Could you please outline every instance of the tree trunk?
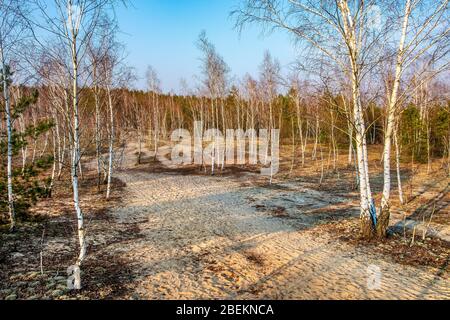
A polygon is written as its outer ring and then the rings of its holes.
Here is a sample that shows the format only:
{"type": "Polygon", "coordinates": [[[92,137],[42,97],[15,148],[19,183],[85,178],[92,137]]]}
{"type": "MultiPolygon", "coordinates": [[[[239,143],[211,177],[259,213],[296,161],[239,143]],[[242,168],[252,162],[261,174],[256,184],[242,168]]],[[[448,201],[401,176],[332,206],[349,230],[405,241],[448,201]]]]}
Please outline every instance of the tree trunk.
{"type": "Polygon", "coordinates": [[[316,116],[315,135],[315,139],[312,156],[312,160],[316,160],[317,158],[317,151],[318,143],[319,139],[320,129],[319,115],[318,108],[316,108],[316,116]]]}
{"type": "Polygon", "coordinates": [[[158,137],[160,133],[159,132],[159,111],[158,104],[155,103],[155,93],[152,93],[153,97],[152,102],[153,100],[154,119],[154,154],[155,152],[154,158],[156,161],[158,149],[158,137]]]}
{"type": "Polygon", "coordinates": [[[373,221],[372,212],[374,209],[370,184],[368,168],[368,158],[366,140],[366,131],[360,98],[358,81],[354,78],[352,85],[354,107],[355,127],[355,136],[357,159],[358,172],[360,192],[360,207],[361,211],[360,215],[361,225],[361,232],[364,237],[372,238],[373,232],[373,221]]]}
{"type": "MultiPolygon", "coordinates": [[[[25,143],[24,144],[21,148],[22,158],[22,170],[21,172],[23,177],[25,175],[25,171],[27,158],[28,149],[25,143]]],[[[23,115],[19,118],[19,122],[20,128],[22,133],[25,133],[25,126],[24,122],[23,115]]]]}
{"type": "Polygon", "coordinates": [[[51,175],[50,182],[47,188],[47,194],[46,196],[50,198],[52,197],[52,192],[54,183],[54,179],[56,174],[57,152],[57,137],[55,133],[56,130],[54,129],[52,130],[53,144],[53,164],[52,171],[51,175]]]}
{"type": "MultiPolygon", "coordinates": [[[[87,246],[85,237],[84,218],[80,205],[79,192],[78,167],[79,167],[81,153],[80,150],[80,138],[79,115],[78,80],[78,58],[76,37],[73,35],[71,48],[72,50],[72,59],[73,81],[72,86],[73,102],[73,139],[72,162],[72,180],[73,190],[74,206],[77,218],[78,236],[80,249],[78,258],[76,262],[77,267],[81,270],[81,265],[84,259],[85,259],[87,246]]],[[[81,283],[76,284],[76,289],[81,289],[81,283]]]]}
{"type": "Polygon", "coordinates": [[[399,200],[402,205],[404,204],[403,192],[402,185],[400,167],[400,151],[398,139],[398,130],[396,129],[394,133],[395,152],[396,154],[396,165],[397,179],[399,198],[399,200]]]}
{"type": "Polygon", "coordinates": [[[12,144],[12,121],[11,116],[9,87],[8,70],[5,60],[2,47],[0,50],[0,58],[2,65],[2,78],[3,92],[5,107],[6,122],[7,132],[7,183],[8,199],[8,203],[10,222],[10,230],[14,232],[16,223],[14,205],[13,183],[12,168],[12,159],[13,155],[12,144]]]}
{"type": "Polygon", "coordinates": [[[377,227],[377,233],[379,237],[385,237],[389,223],[390,215],[390,202],[391,180],[390,171],[391,169],[390,162],[392,135],[396,119],[396,112],[398,101],[398,93],[400,85],[400,82],[403,71],[403,63],[404,47],[408,25],[411,7],[410,4],[410,0],[407,0],[405,7],[405,13],[400,41],[397,56],[396,68],[394,81],[392,91],[388,101],[387,120],[384,141],[384,178],[383,193],[381,203],[381,207],[378,226],[377,227]]]}
{"type": "Polygon", "coordinates": [[[137,163],[140,164],[141,164],[142,150],[142,137],[141,128],[141,124],[139,124],[138,127],[138,156],[137,163]]]}
{"type": "MultiPolygon", "coordinates": [[[[100,189],[101,179],[101,173],[100,152],[101,143],[100,138],[100,109],[99,94],[97,84],[94,89],[95,107],[95,135],[96,151],[97,173],[97,188],[100,189]]],[[[94,78],[96,78],[96,69],[94,66],[94,78]]]]}
{"type": "Polygon", "coordinates": [[[110,118],[110,132],[109,153],[108,178],[107,185],[107,189],[106,198],[109,199],[111,190],[111,184],[113,171],[114,149],[113,151],[114,145],[114,121],[113,104],[110,89],[108,85],[107,91],[108,95],[108,99],[110,118]]]}

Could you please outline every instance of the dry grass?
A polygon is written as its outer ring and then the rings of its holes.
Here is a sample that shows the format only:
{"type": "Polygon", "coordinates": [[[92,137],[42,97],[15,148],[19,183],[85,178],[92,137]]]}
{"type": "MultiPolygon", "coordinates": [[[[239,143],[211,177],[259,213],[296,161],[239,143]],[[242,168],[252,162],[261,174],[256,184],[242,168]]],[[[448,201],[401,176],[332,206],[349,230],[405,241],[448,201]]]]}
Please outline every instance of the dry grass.
{"type": "MultiPolygon", "coordinates": [[[[93,243],[88,247],[89,255],[82,270],[88,275],[83,279],[84,290],[75,294],[67,291],[66,283],[67,279],[66,269],[76,261],[77,253],[76,216],[73,212],[73,204],[70,181],[70,177],[64,177],[61,181],[57,181],[52,198],[40,201],[30,212],[27,221],[19,224],[16,232],[11,234],[5,230],[0,233],[0,298],[5,298],[14,294],[19,299],[67,299],[74,298],[81,299],[114,296],[122,290],[119,279],[110,276],[126,272],[127,266],[118,261],[106,252],[102,252],[102,245],[93,243]],[[40,251],[43,255],[41,274],[40,251]],[[111,292],[112,288],[117,288],[116,292],[111,292]],[[106,292],[101,292],[104,287],[106,292]],[[95,259],[90,258],[94,255],[95,259]]],[[[85,217],[85,221],[88,239],[90,232],[94,233],[101,232],[112,235],[109,241],[116,241],[135,236],[132,225],[126,230],[117,230],[110,228],[109,217],[107,213],[108,207],[119,204],[121,191],[126,186],[118,179],[113,179],[114,195],[108,202],[105,198],[105,185],[100,186],[97,190],[96,179],[93,175],[87,175],[81,180],[80,191],[81,202],[85,217]]]]}

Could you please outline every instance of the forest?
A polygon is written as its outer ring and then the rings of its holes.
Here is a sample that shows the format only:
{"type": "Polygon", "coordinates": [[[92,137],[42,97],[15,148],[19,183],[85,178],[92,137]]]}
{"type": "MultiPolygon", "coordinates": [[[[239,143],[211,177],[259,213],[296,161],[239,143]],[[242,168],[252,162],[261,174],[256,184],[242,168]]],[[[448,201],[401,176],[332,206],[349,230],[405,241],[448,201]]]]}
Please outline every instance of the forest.
{"type": "MultiPolygon", "coordinates": [[[[157,66],[150,64],[145,72],[145,88],[140,88],[138,71],[126,63],[126,44],[119,41],[120,26],[114,9],[134,4],[116,0],[0,0],[0,69],[1,73],[0,172],[0,298],[105,299],[292,298],[429,298],[448,299],[450,148],[450,4],[448,0],[320,1],[241,0],[229,13],[236,34],[245,33],[248,26],[259,27],[263,33],[283,32],[289,35],[298,52],[298,60],[287,69],[267,49],[256,73],[237,78],[206,31],[199,30],[198,38],[191,41],[198,53],[200,67],[194,80],[180,79],[181,92],[164,92],[157,66]],[[367,266],[360,261],[374,261],[395,280],[371,295],[356,288],[334,292],[323,290],[325,283],[291,278],[293,269],[282,269],[284,263],[309,270],[306,260],[292,258],[318,244],[325,246],[319,261],[320,276],[326,273],[323,266],[347,262],[350,270],[360,270],[363,284],[367,266]],[[202,146],[212,143],[199,155],[201,164],[186,163],[166,169],[158,160],[180,141],[176,133],[202,131],[202,146]],[[244,133],[241,161],[229,162],[221,147],[236,139],[231,129],[244,133]],[[405,292],[398,283],[419,270],[424,274],[405,292]],[[440,278],[424,295],[416,295],[432,276],[440,278]],[[268,176],[260,175],[256,157],[271,170],[268,176]],[[346,260],[344,252],[354,252],[357,257],[346,260]],[[263,257],[266,249],[279,258],[263,257]],[[142,261],[148,269],[132,269],[142,261]],[[275,143],[279,148],[279,159],[274,159],[275,143]],[[38,289],[28,290],[28,283],[35,283],[38,289]],[[257,155],[252,158],[252,140],[257,155]]],[[[342,269],[326,274],[340,285],[348,275],[342,269]]]]}

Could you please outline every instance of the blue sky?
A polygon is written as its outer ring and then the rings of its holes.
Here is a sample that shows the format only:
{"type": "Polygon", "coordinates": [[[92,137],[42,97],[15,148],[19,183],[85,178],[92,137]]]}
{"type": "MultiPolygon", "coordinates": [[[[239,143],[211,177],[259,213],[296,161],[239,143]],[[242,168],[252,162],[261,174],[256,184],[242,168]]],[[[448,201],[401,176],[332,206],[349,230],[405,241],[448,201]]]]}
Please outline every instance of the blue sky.
{"type": "Polygon", "coordinates": [[[138,83],[138,88],[143,88],[145,84],[144,76],[147,65],[151,64],[158,71],[164,92],[173,91],[178,92],[180,88],[179,83],[180,78],[185,78],[190,87],[195,87],[197,81],[194,77],[200,74],[199,63],[200,53],[195,44],[201,31],[205,30],[210,41],[215,44],[216,48],[231,68],[233,76],[240,77],[247,72],[257,77],[258,71],[258,66],[262,60],[265,49],[269,50],[274,57],[278,58],[282,66],[286,69],[295,58],[295,53],[288,35],[281,32],[262,37],[259,25],[246,28],[240,36],[233,28],[234,23],[229,17],[229,13],[236,5],[238,0],[133,0],[133,5],[126,8],[118,8],[117,13],[121,31],[120,40],[126,44],[128,64],[136,68],[140,79],[138,83]]]}

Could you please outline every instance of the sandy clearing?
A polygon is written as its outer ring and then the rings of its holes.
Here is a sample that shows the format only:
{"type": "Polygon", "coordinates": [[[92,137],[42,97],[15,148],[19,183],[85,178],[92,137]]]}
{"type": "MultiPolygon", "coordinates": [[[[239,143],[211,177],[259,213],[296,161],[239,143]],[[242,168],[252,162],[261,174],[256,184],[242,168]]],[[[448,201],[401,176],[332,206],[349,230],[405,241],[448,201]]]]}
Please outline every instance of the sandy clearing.
{"type": "Polygon", "coordinates": [[[447,273],[431,268],[420,268],[396,264],[379,255],[355,248],[335,240],[329,235],[317,235],[306,231],[317,221],[302,214],[302,208],[339,206],[339,199],[333,203],[326,202],[327,195],[292,184],[281,188],[265,188],[249,185],[243,186],[240,179],[231,177],[187,176],[162,173],[154,174],[127,169],[135,165],[135,146],[129,145],[125,154],[124,168],[116,176],[127,184],[123,196],[123,205],[110,213],[118,224],[138,224],[140,237],[128,243],[113,244],[105,250],[112,251],[130,264],[133,274],[126,286],[131,294],[123,298],[158,299],[396,299],[417,299],[450,298],[450,282],[447,273]],[[381,269],[381,287],[376,290],[368,290],[368,268],[371,264],[381,269]],[[296,219],[287,219],[270,215],[270,209],[284,206],[296,214],[296,219]]]}

